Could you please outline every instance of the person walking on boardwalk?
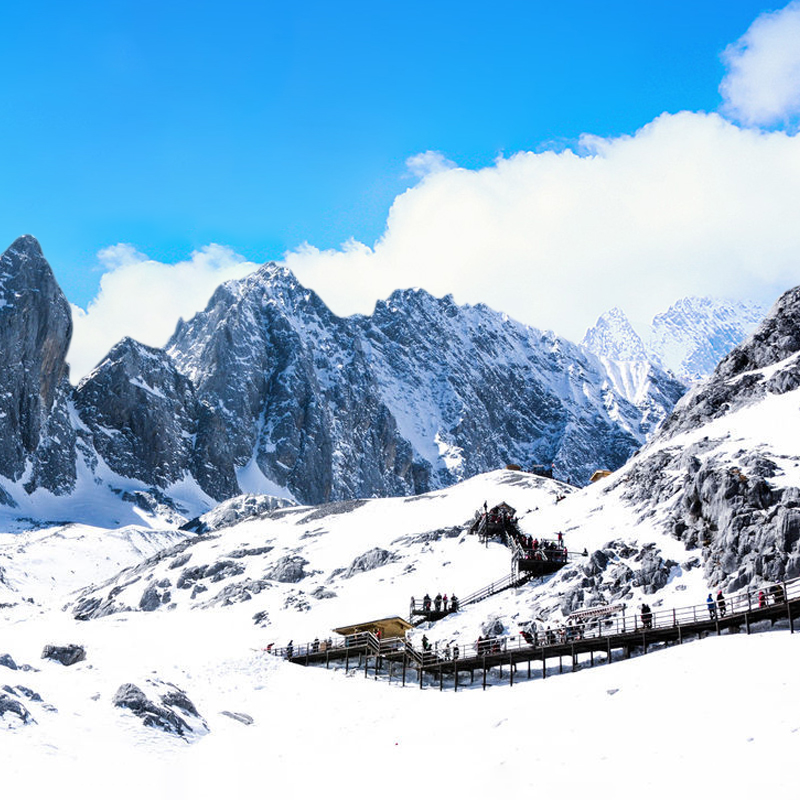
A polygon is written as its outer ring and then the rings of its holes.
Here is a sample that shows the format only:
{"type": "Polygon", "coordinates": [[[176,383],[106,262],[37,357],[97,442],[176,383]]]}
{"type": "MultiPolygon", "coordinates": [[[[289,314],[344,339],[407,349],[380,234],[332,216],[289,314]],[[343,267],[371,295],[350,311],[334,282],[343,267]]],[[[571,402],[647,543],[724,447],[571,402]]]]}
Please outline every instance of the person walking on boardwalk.
{"type": "Polygon", "coordinates": [[[448,596],[446,593],[443,595],[442,602],[442,606],[444,611],[446,612],[449,610],[448,607],[448,596]]]}
{"type": "Polygon", "coordinates": [[[760,590],[758,594],[758,607],[761,608],[765,607],[767,604],[766,596],[763,590],[760,590]]]}
{"type": "Polygon", "coordinates": [[[648,629],[652,627],[652,612],[648,604],[644,603],[641,608],[641,618],[643,626],[648,629]]]}
{"type": "Polygon", "coordinates": [[[458,611],[458,602],[459,602],[457,597],[454,592],[451,596],[451,609],[454,613],[458,611]]]}
{"type": "Polygon", "coordinates": [[[423,635],[422,640],[422,646],[423,652],[427,652],[430,651],[431,647],[430,643],[426,635],[423,635]]]}
{"type": "Polygon", "coordinates": [[[427,612],[428,611],[430,611],[431,607],[431,600],[430,595],[426,593],[423,599],[423,610],[427,612]]]}
{"type": "Polygon", "coordinates": [[[726,612],[726,602],[724,598],[721,590],[719,590],[717,594],[716,601],[720,616],[725,616],[726,612]]]}
{"type": "Polygon", "coordinates": [[[434,599],[434,608],[436,612],[441,611],[442,597],[441,593],[437,593],[436,597],[434,599]]]}
{"type": "Polygon", "coordinates": [[[717,618],[717,612],[716,605],[713,598],[711,593],[709,593],[706,601],[710,618],[712,620],[717,618]]]}

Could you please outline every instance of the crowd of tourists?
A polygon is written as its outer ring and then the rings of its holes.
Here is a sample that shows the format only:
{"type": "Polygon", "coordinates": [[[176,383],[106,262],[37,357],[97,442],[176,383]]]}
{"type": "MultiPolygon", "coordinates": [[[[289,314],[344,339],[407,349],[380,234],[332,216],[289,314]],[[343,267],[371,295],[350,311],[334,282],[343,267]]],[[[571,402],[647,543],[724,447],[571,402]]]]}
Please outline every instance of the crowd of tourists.
{"type": "Polygon", "coordinates": [[[510,535],[522,551],[523,557],[528,559],[541,561],[567,562],[567,550],[564,544],[562,532],[558,532],[555,540],[539,539],[521,532],[516,528],[510,535]]]}

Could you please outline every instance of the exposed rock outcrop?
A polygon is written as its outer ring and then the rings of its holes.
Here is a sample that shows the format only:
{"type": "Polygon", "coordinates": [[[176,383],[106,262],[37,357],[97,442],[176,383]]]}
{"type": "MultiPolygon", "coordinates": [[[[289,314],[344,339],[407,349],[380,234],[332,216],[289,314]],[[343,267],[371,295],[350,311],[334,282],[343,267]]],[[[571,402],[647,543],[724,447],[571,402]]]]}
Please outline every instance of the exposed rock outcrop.
{"type": "Polygon", "coordinates": [[[112,700],[114,706],[131,712],[142,721],[144,726],[151,727],[187,740],[208,732],[208,726],[186,694],[174,685],[158,681],[148,681],[148,689],[153,697],[150,697],[134,683],[126,683],[120,686],[112,700]]]}
{"type": "MultiPolygon", "coordinates": [[[[42,486],[55,494],[65,494],[73,488],[76,478],[75,455],[75,435],[69,420],[68,405],[70,393],[66,355],[73,331],[69,305],[58,285],[37,241],[31,236],[21,236],[0,257],[0,375],[3,381],[0,396],[0,474],[17,483],[29,469],[24,489],[30,492],[42,486]]],[[[7,494],[3,501],[14,504],[7,494]]]]}
{"type": "Polygon", "coordinates": [[[41,658],[57,661],[65,666],[70,666],[86,659],[86,652],[84,646],[74,644],[60,646],[56,645],[46,645],[43,650],[41,658]]]}

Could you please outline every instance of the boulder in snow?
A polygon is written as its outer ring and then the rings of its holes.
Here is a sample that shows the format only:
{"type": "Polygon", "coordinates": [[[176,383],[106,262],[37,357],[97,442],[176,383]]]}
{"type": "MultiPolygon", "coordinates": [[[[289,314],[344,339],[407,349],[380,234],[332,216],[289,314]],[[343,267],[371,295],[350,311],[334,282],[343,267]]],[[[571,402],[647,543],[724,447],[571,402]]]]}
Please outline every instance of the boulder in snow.
{"type": "Polygon", "coordinates": [[[43,650],[41,658],[48,659],[57,661],[65,666],[69,666],[86,659],[86,652],[83,646],[75,644],[63,645],[65,646],[46,645],[43,650]]]}

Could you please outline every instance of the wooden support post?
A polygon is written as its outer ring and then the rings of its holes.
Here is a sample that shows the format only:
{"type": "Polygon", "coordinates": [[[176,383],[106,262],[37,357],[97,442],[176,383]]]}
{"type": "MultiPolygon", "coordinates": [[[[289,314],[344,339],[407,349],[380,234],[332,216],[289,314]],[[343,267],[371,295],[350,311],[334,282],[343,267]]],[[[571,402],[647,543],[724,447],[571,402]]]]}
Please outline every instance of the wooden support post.
{"type": "Polygon", "coordinates": [[[607,663],[611,664],[612,660],[612,655],[611,640],[610,636],[608,637],[607,638],[607,663]]]}
{"type": "Polygon", "coordinates": [[[390,685],[392,681],[393,671],[393,663],[394,663],[391,659],[389,662],[388,675],[390,685]]]}
{"type": "Polygon", "coordinates": [[[646,654],[647,652],[647,647],[646,634],[645,629],[642,629],[642,641],[643,653],[646,654]]]}
{"type": "Polygon", "coordinates": [[[594,665],[594,650],[593,648],[590,652],[590,666],[593,667],[594,665]]]}
{"type": "Polygon", "coordinates": [[[457,659],[454,658],[453,662],[454,676],[454,691],[458,691],[458,676],[457,659]]]}
{"type": "Polygon", "coordinates": [[[381,665],[381,659],[380,655],[376,655],[375,666],[375,679],[377,682],[379,670],[381,665]]]}
{"type": "Polygon", "coordinates": [[[561,654],[559,654],[559,674],[563,674],[563,658],[561,654]]]}
{"type": "Polygon", "coordinates": [[[513,686],[514,668],[514,667],[511,660],[511,656],[509,653],[509,676],[510,686],[513,686]]]}
{"type": "Polygon", "coordinates": [[[681,644],[683,643],[682,634],[682,629],[679,623],[678,625],[678,643],[681,644]]]}
{"type": "Polygon", "coordinates": [[[368,654],[365,654],[364,663],[364,676],[366,679],[367,675],[368,665],[368,660],[369,658],[368,654]]]}
{"type": "Polygon", "coordinates": [[[349,649],[346,649],[346,652],[345,669],[347,675],[349,668],[349,649]]]}
{"type": "Polygon", "coordinates": [[[527,677],[530,681],[531,675],[531,660],[529,659],[527,663],[527,677]]]}
{"type": "MultiPolygon", "coordinates": [[[[417,667],[419,679],[419,685],[421,691],[423,688],[423,665],[419,664],[417,667]]],[[[423,663],[424,661],[424,653],[423,655],[423,663]]]]}
{"type": "Polygon", "coordinates": [[[406,683],[407,658],[407,653],[404,652],[403,656],[402,679],[402,686],[404,687],[406,683]]]}
{"type": "Polygon", "coordinates": [[[542,678],[545,679],[546,677],[546,664],[545,649],[546,648],[542,647],[542,678]]]}
{"type": "Polygon", "coordinates": [[[751,633],[750,629],[749,616],[747,611],[744,615],[746,632],[748,635],[751,633]]]}
{"type": "Polygon", "coordinates": [[[574,672],[576,671],[577,664],[574,641],[571,645],[571,650],[572,666],[571,671],[574,672]]]}
{"type": "Polygon", "coordinates": [[[329,667],[329,651],[326,647],[326,669],[330,668],[329,667]]]}
{"type": "Polygon", "coordinates": [[[792,617],[790,601],[788,595],[787,587],[785,581],[782,584],[786,605],[787,615],[789,623],[790,629],[790,633],[793,634],[794,632],[794,626],[792,617]]]}
{"type": "Polygon", "coordinates": [[[485,692],[486,686],[487,671],[486,664],[486,657],[484,654],[483,661],[483,689],[485,692]]]}

